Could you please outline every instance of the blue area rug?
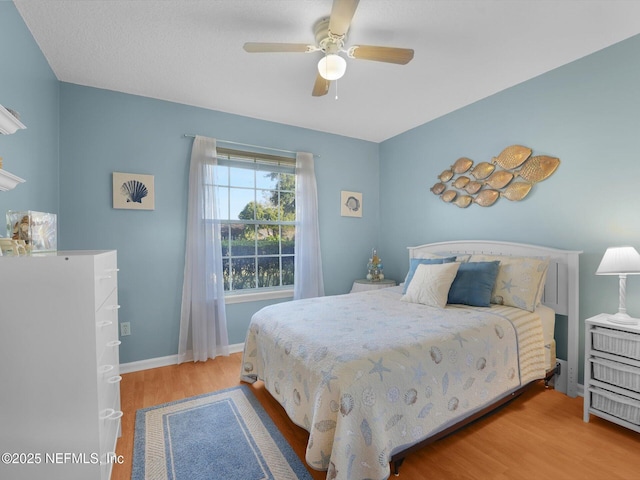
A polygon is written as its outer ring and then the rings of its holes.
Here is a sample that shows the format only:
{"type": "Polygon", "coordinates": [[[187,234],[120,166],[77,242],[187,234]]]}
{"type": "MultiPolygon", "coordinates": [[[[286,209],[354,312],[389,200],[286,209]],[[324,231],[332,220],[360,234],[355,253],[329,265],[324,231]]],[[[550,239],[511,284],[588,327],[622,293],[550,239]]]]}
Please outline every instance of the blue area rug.
{"type": "Polygon", "coordinates": [[[310,474],[247,386],[243,385],[232,388],[136,411],[132,480],[312,480],[310,474]]]}

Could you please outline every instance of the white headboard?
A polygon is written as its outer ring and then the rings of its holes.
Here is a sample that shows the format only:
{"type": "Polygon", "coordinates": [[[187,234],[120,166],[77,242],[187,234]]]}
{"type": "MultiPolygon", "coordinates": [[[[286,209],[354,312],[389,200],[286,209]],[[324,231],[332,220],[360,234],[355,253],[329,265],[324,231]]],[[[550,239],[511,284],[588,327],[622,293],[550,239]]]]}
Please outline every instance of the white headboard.
{"type": "Polygon", "coordinates": [[[410,258],[423,258],[428,254],[482,254],[539,257],[549,258],[549,265],[542,302],[560,315],[566,315],[568,319],[567,372],[567,395],[573,397],[577,396],[577,387],[579,340],[579,255],[583,252],[556,249],[540,246],[496,241],[470,240],[432,243],[414,247],[408,247],[410,258]]]}

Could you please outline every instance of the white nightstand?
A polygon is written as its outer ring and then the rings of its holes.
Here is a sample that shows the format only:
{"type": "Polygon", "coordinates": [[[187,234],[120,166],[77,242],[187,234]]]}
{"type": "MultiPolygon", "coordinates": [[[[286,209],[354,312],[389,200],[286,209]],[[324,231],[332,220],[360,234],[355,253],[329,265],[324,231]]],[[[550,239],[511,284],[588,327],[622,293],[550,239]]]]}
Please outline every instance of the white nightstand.
{"type": "Polygon", "coordinates": [[[396,286],[395,280],[385,279],[377,281],[372,281],[365,279],[359,279],[354,281],[352,288],[351,293],[373,290],[391,287],[396,286]]]}
{"type": "Polygon", "coordinates": [[[613,323],[607,320],[608,314],[601,314],[585,320],[585,363],[584,386],[584,421],[589,422],[590,413],[640,433],[640,325],[624,325],[613,323]]]}

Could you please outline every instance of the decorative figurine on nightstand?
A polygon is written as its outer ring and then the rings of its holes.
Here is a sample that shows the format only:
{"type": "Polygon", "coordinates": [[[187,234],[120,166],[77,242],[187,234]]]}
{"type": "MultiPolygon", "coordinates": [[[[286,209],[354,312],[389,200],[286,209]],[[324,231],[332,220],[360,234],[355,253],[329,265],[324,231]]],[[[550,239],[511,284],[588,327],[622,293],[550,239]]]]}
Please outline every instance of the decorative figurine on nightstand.
{"type": "Polygon", "coordinates": [[[375,282],[384,279],[382,259],[378,257],[375,247],[372,251],[372,255],[368,262],[367,266],[368,272],[366,276],[367,280],[375,282]]]}

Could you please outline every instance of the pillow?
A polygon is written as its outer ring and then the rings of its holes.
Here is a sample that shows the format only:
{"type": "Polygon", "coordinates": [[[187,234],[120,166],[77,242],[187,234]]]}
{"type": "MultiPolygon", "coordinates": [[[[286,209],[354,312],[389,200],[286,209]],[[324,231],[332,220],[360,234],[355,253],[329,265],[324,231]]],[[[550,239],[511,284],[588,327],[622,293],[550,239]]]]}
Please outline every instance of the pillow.
{"type": "Polygon", "coordinates": [[[462,263],[459,268],[449,291],[447,303],[452,304],[461,304],[484,307],[489,307],[493,290],[499,270],[500,261],[492,261],[490,262],[484,262],[462,263]]]}
{"type": "Polygon", "coordinates": [[[408,286],[406,294],[401,297],[401,301],[416,303],[443,308],[446,306],[449,290],[460,265],[459,263],[441,263],[439,264],[421,264],[417,266],[415,273],[411,282],[408,286]]]}
{"type": "Polygon", "coordinates": [[[541,258],[491,255],[472,255],[470,262],[483,261],[500,261],[500,265],[492,295],[491,303],[516,307],[533,312],[540,302],[544,289],[549,260],[541,258]]]}
{"type": "Polygon", "coordinates": [[[403,294],[405,294],[418,266],[422,264],[439,264],[455,262],[455,257],[449,257],[445,258],[440,257],[436,258],[414,258],[410,259],[410,268],[404,281],[403,294]]]}

